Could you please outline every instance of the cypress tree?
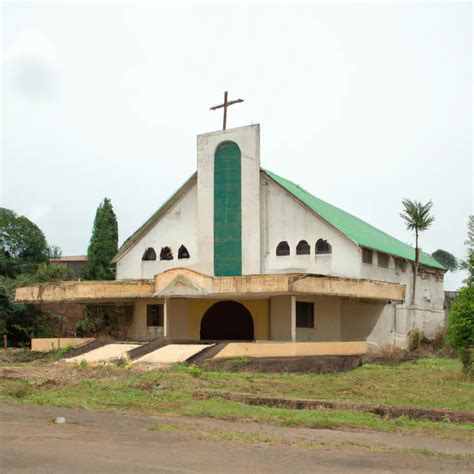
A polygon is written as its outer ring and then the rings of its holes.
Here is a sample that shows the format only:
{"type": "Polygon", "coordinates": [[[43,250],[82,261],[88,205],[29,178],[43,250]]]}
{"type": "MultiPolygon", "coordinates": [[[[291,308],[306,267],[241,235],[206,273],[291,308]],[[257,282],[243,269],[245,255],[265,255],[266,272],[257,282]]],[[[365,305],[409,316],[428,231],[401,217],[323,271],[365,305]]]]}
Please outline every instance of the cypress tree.
{"type": "Polygon", "coordinates": [[[111,203],[110,199],[106,198],[98,207],[94,221],[92,235],[88,249],[88,262],[86,278],[90,280],[112,280],[116,277],[114,270],[111,266],[111,261],[117,252],[118,248],[118,225],[116,216],[111,203]]]}

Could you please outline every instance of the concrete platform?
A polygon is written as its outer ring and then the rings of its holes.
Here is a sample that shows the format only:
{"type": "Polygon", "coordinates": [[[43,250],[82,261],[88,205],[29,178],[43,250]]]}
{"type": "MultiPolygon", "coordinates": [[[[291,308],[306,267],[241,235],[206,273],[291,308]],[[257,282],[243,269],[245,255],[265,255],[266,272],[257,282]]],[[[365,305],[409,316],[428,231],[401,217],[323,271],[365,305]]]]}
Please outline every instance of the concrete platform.
{"type": "Polygon", "coordinates": [[[229,343],[217,354],[212,358],[217,359],[241,357],[290,357],[313,356],[342,356],[361,355],[367,353],[367,343],[363,341],[339,342],[272,342],[229,343]]]}
{"type": "Polygon", "coordinates": [[[140,346],[139,344],[108,344],[104,346],[91,351],[76,357],[71,358],[66,360],[66,362],[73,362],[77,363],[83,360],[92,363],[109,362],[113,360],[119,359],[125,356],[127,352],[140,346]]]}
{"type": "Polygon", "coordinates": [[[149,353],[133,362],[135,364],[170,364],[183,362],[214,344],[170,344],[149,353]]]}

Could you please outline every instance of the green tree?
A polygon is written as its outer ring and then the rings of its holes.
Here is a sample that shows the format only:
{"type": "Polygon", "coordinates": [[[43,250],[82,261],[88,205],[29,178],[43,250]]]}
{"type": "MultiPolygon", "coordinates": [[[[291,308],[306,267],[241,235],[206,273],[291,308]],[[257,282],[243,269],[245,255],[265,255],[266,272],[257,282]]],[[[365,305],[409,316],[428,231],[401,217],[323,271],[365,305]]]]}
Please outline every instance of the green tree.
{"type": "Polygon", "coordinates": [[[118,226],[117,219],[110,200],[106,197],[96,211],[92,235],[88,249],[88,262],[86,278],[90,280],[111,280],[115,277],[113,268],[111,266],[111,261],[117,252],[118,248],[118,226]]]}
{"type": "Polygon", "coordinates": [[[439,249],[432,253],[433,257],[442,265],[449,271],[455,271],[458,267],[458,262],[455,256],[445,250],[439,249]]]}
{"type": "Polygon", "coordinates": [[[474,286],[470,286],[462,288],[451,309],[449,316],[447,335],[447,341],[456,351],[460,357],[463,363],[463,371],[466,373],[471,373],[472,368],[474,344],[474,286]]]}
{"type": "Polygon", "coordinates": [[[468,286],[474,286],[474,215],[470,215],[468,223],[468,239],[464,242],[468,247],[468,251],[466,260],[461,261],[460,268],[468,272],[468,276],[465,282],[468,286]]]}
{"type": "Polygon", "coordinates": [[[429,228],[435,219],[430,213],[433,204],[431,200],[425,204],[418,201],[413,201],[409,199],[402,199],[403,211],[400,215],[405,222],[407,229],[410,230],[415,231],[415,266],[413,280],[412,305],[415,302],[416,280],[418,272],[420,251],[419,246],[419,233],[429,228]]]}
{"type": "Polygon", "coordinates": [[[12,276],[16,273],[35,270],[35,264],[48,261],[49,251],[45,236],[39,227],[24,216],[19,216],[15,212],[5,208],[0,208],[0,274],[12,276]]]}

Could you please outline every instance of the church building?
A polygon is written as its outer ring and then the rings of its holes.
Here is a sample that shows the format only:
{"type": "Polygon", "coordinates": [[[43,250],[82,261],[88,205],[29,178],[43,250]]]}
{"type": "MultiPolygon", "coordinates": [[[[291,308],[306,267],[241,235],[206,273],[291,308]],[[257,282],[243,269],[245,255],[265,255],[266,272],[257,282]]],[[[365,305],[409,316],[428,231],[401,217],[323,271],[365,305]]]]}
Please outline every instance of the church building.
{"type": "Polygon", "coordinates": [[[260,128],[258,124],[198,135],[197,140],[197,170],[122,246],[112,262],[116,265],[116,282],[70,282],[17,289],[17,301],[36,303],[58,301],[76,303],[123,305],[128,308],[130,319],[126,339],[142,341],[164,338],[194,341],[232,340],[249,341],[336,342],[360,341],[374,347],[392,344],[404,346],[411,331],[417,329],[428,339],[444,322],[443,267],[431,256],[422,252],[414,293],[414,249],[358,218],[320,199],[296,184],[260,166],[260,128]]]}

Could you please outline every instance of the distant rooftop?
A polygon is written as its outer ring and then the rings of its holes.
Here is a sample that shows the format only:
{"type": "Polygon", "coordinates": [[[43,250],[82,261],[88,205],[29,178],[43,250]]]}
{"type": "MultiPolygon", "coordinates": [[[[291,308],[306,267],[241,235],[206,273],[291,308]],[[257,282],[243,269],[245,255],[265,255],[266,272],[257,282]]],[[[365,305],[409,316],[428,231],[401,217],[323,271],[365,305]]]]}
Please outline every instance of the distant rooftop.
{"type": "Polygon", "coordinates": [[[88,259],[86,255],[81,255],[79,256],[65,256],[56,258],[52,258],[48,261],[53,264],[58,263],[80,262],[87,262],[88,259]]]}

